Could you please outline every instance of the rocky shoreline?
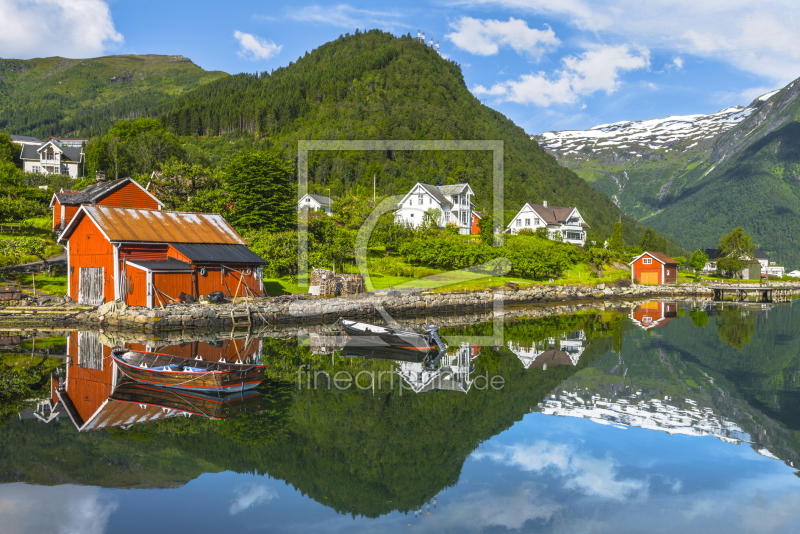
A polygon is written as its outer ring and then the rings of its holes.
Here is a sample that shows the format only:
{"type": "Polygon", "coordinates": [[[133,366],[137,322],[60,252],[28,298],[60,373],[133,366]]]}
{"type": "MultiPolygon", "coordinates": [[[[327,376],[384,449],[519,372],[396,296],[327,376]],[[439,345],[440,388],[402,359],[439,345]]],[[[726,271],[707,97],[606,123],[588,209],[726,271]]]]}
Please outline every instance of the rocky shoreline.
{"type": "MultiPolygon", "coordinates": [[[[2,314],[2,324],[10,326],[48,323],[54,326],[109,327],[113,329],[155,331],[239,326],[260,327],[270,325],[291,324],[295,325],[329,323],[341,317],[375,320],[385,316],[397,318],[481,312],[491,315],[504,312],[504,308],[527,305],[603,301],[636,300],[651,298],[673,299],[696,298],[710,299],[713,294],[710,287],[698,284],[618,287],[601,284],[593,287],[579,286],[545,285],[516,290],[508,288],[470,292],[436,293],[391,290],[346,297],[325,298],[296,295],[241,301],[235,303],[176,305],[153,309],[134,307],[118,309],[108,305],[66,313],[57,306],[47,307],[13,315],[2,314]]],[[[782,287],[790,286],[800,291],[800,283],[781,283],[782,287]]]]}

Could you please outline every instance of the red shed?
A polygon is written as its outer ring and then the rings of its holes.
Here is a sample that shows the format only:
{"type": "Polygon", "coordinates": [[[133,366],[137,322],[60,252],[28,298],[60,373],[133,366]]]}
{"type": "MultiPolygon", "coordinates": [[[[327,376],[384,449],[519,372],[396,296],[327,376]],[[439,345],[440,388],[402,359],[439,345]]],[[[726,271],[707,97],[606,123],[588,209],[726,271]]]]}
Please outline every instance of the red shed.
{"type": "Polygon", "coordinates": [[[83,205],[66,227],[59,240],[67,243],[68,265],[68,295],[79,302],[94,305],[117,300],[132,306],[149,307],[178,300],[184,292],[194,298],[221,290],[228,297],[249,295],[248,289],[257,294],[263,294],[262,277],[264,260],[248,249],[243,239],[219,214],[165,211],[83,205]]]}
{"type": "Polygon", "coordinates": [[[660,252],[645,252],[628,264],[631,266],[631,280],[636,280],[643,284],[662,284],[677,281],[677,274],[678,264],[674,259],[660,252]]]}
{"type": "Polygon", "coordinates": [[[158,199],[129,177],[91,185],[81,190],[63,190],[54,194],[51,200],[50,206],[53,210],[53,229],[59,231],[63,230],[78,210],[82,204],[149,209],[160,209],[164,206],[158,199]]]}

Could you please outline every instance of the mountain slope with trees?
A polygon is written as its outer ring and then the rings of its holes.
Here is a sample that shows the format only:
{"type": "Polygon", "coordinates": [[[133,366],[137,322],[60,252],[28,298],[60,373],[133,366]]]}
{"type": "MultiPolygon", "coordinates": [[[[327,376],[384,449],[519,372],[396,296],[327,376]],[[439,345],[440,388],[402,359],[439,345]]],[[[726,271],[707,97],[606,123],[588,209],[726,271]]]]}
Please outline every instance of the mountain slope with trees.
{"type": "Polygon", "coordinates": [[[76,136],[85,137],[103,135],[116,121],[150,115],[152,110],[183,92],[228,75],[219,71],[205,71],[183,56],[143,55],[120,55],[86,59],[71,59],[55,57],[24,60],[0,58],[0,130],[19,135],[32,135],[44,139],[49,136],[76,136]]]}
{"type": "MultiPolygon", "coordinates": [[[[638,245],[646,227],[623,214],[608,198],[563,167],[503,115],[483,105],[469,92],[458,64],[440,57],[434,50],[408,36],[397,37],[375,30],[343,36],[318,48],[285,67],[268,73],[234,75],[202,86],[163,105],[160,118],[166,129],[181,136],[199,136],[194,142],[223,161],[245,132],[248,146],[272,149],[288,160],[296,160],[298,139],[368,140],[372,139],[423,140],[503,140],[505,144],[505,222],[509,221],[523,203],[547,201],[552,205],[577,206],[591,226],[590,238],[601,242],[611,235],[615,221],[623,220],[626,243],[638,245]]],[[[468,181],[476,194],[477,209],[487,211],[492,207],[492,157],[489,151],[472,152],[396,151],[340,152],[313,152],[309,157],[310,190],[324,193],[329,187],[334,196],[348,194],[370,195],[374,176],[381,194],[403,194],[415,183],[448,184],[468,181]]]]}

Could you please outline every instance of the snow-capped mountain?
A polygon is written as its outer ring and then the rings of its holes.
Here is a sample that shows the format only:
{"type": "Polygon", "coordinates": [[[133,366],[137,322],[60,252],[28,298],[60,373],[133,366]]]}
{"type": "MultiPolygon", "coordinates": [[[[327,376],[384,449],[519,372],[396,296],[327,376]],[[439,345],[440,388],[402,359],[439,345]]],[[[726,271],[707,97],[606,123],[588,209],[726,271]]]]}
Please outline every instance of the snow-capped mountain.
{"type": "MultiPolygon", "coordinates": [[[[704,140],[711,139],[735,126],[751,114],[756,108],[752,105],[747,107],[739,106],[730,107],[710,115],[687,115],[640,121],[624,121],[608,124],[599,125],[587,130],[574,130],[547,132],[537,136],[530,136],[545,149],[555,153],[559,157],[582,153],[588,156],[610,150],[627,150],[633,157],[640,156],[646,151],[664,149],[668,151],[673,149],[684,150],[691,148],[704,140]]],[[[757,102],[770,97],[774,92],[761,97],[757,102]]]]}

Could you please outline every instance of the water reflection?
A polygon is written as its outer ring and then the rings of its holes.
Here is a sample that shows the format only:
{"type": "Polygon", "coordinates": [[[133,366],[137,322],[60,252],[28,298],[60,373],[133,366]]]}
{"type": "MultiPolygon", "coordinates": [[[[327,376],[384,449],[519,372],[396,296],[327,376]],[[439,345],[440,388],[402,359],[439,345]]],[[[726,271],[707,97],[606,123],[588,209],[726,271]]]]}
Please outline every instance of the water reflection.
{"type": "MultiPolygon", "coordinates": [[[[787,495],[800,495],[794,468],[800,460],[800,319],[791,305],[763,307],[665,301],[533,319],[516,316],[506,321],[503,347],[481,347],[467,342],[431,358],[349,346],[346,338],[333,334],[311,335],[308,343],[244,334],[237,338],[209,332],[194,341],[188,332],[175,341],[69,332],[63,370],[49,384],[50,396],[31,412],[0,429],[0,481],[52,485],[76,482],[106,488],[170,488],[173,507],[201,500],[210,512],[201,527],[263,529],[263,511],[269,509],[269,525],[280,530],[398,530],[414,519],[420,530],[489,530],[500,527],[538,530],[606,530],[597,517],[624,530],[660,529],[659,516],[693,531],[715,516],[695,505],[741,500],[740,488],[772,494],[759,477],[769,477],[787,495]],[[107,358],[113,345],[207,359],[263,358],[269,380],[250,397],[210,398],[120,382],[107,358]],[[309,387],[297,377],[301,365],[310,376],[367,373],[348,387],[309,387]],[[504,378],[502,389],[480,388],[483,376],[504,378]],[[391,373],[396,381],[369,382],[370,371],[391,373]]],[[[113,493],[118,505],[107,519],[109,532],[119,530],[134,509],[147,505],[158,532],[170,524],[170,508],[138,492],[113,493]]],[[[442,330],[442,335],[481,336],[493,325],[485,323],[442,330]]],[[[740,502],[741,513],[756,510],[740,502]]]]}

